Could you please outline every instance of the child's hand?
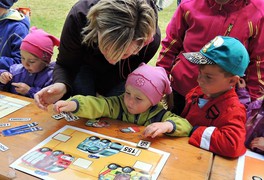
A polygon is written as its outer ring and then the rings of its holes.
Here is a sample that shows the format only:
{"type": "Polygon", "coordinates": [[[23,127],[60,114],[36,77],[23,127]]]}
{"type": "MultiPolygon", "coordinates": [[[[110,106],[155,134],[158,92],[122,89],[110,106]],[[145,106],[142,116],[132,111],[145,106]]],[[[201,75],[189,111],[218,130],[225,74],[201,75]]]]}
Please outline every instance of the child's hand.
{"type": "Polygon", "coordinates": [[[66,101],[60,100],[56,102],[53,107],[53,110],[58,113],[65,112],[72,112],[76,110],[77,106],[76,102],[74,101],[66,101]]]}
{"type": "Polygon", "coordinates": [[[252,149],[256,148],[262,151],[264,151],[264,137],[256,137],[258,138],[254,138],[251,142],[250,147],[252,149]]]}
{"type": "Polygon", "coordinates": [[[245,88],[246,87],[246,83],[244,79],[242,78],[240,78],[237,85],[239,89],[240,88],[245,88]]]}
{"type": "Polygon", "coordinates": [[[2,84],[6,84],[10,81],[12,80],[12,74],[8,72],[3,72],[0,76],[0,81],[2,84]]]}
{"type": "Polygon", "coordinates": [[[144,137],[149,137],[154,138],[159,135],[164,133],[168,133],[172,131],[173,129],[173,124],[170,122],[155,122],[157,123],[153,123],[147,126],[144,131],[143,134],[144,137]]]}
{"type": "Polygon", "coordinates": [[[26,85],[28,84],[22,83],[12,83],[13,86],[15,86],[15,89],[17,93],[24,95],[26,95],[30,89],[30,86],[26,85]]]}

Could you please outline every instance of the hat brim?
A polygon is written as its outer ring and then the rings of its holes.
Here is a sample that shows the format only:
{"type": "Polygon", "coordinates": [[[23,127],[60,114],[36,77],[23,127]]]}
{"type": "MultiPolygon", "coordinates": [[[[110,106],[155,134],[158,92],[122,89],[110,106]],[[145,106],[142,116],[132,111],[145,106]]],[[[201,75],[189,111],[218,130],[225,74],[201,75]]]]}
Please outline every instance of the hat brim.
{"type": "Polygon", "coordinates": [[[192,63],[197,64],[216,64],[215,62],[203,55],[199,52],[192,52],[188,53],[183,53],[184,57],[189,61],[192,63]]]}

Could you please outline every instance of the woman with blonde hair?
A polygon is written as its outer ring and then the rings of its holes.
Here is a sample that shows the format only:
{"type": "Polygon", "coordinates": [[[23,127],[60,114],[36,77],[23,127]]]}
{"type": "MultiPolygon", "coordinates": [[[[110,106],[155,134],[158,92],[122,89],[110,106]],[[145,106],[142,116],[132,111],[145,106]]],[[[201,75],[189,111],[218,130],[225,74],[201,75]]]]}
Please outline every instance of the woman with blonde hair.
{"type": "Polygon", "coordinates": [[[158,49],[160,42],[160,32],[157,23],[157,12],[155,8],[155,4],[150,0],[79,0],[73,7],[68,15],[64,25],[61,37],[61,44],[59,48],[59,53],[54,72],[54,84],[43,89],[35,95],[35,101],[40,108],[45,109],[50,104],[55,102],[63,97],[79,94],[84,95],[91,95],[95,96],[97,93],[104,96],[109,96],[122,94],[124,90],[125,81],[129,73],[136,69],[141,62],[147,63],[155,54],[158,49]]]}

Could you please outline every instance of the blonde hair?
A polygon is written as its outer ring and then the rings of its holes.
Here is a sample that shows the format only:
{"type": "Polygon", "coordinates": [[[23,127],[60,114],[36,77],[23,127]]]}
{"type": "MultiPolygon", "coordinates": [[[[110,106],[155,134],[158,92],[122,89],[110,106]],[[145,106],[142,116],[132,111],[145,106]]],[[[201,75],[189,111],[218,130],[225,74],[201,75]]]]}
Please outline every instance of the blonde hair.
{"type": "Polygon", "coordinates": [[[88,13],[87,17],[88,21],[88,25],[84,28],[82,33],[84,34],[83,43],[89,46],[93,46],[98,43],[100,51],[107,51],[109,59],[114,59],[119,61],[124,54],[128,49],[132,41],[136,41],[138,45],[138,49],[141,49],[144,45],[146,43],[151,40],[156,32],[156,18],[154,10],[149,4],[147,4],[145,0],[100,0],[97,4],[92,7],[88,13]],[[98,39],[98,33],[100,33],[100,39],[98,39]]]}

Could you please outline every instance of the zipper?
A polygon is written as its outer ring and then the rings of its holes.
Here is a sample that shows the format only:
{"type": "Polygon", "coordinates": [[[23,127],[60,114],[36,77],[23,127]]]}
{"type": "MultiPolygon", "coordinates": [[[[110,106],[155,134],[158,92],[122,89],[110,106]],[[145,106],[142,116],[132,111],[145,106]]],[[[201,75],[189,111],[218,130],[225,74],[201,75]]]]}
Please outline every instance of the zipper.
{"type": "Polygon", "coordinates": [[[225,34],[225,36],[229,36],[230,33],[233,27],[233,25],[234,24],[230,23],[225,34]]]}

